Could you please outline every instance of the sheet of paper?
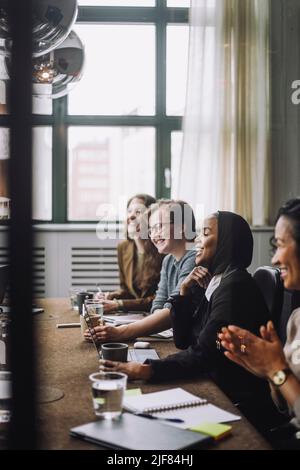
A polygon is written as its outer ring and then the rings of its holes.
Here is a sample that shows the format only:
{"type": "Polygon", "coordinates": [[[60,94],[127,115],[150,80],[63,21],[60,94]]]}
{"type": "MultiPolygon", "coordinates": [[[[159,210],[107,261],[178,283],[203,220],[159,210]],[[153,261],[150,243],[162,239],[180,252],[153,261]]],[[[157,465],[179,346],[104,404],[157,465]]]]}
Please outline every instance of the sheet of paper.
{"type": "Polygon", "coordinates": [[[202,423],[222,423],[236,421],[242,419],[237,415],[235,415],[224,410],[211,404],[207,404],[203,405],[164,411],[163,412],[151,413],[155,416],[162,418],[177,418],[185,421],[182,423],[165,422],[168,424],[174,425],[181,428],[188,428],[199,425],[202,423]]]}

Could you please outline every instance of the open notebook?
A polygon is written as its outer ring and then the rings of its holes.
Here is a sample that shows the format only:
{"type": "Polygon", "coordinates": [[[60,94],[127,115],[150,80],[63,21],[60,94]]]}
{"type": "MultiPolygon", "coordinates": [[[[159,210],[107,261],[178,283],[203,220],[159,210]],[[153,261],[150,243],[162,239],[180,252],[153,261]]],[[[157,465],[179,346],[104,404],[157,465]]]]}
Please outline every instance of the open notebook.
{"type": "Polygon", "coordinates": [[[136,414],[142,413],[151,415],[160,418],[173,418],[181,420],[183,422],[167,422],[170,424],[183,428],[189,428],[204,423],[221,423],[239,420],[241,418],[209,403],[206,399],[200,398],[180,388],[173,389],[136,396],[131,396],[125,397],[123,405],[125,409],[136,414]]]}

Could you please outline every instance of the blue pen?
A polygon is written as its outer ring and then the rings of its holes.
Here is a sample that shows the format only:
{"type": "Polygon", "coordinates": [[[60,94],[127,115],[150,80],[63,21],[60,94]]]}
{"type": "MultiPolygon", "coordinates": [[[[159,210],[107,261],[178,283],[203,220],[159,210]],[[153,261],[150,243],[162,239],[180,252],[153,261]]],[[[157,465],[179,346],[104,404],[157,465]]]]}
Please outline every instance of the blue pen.
{"type": "Polygon", "coordinates": [[[177,418],[165,418],[154,416],[150,414],[144,413],[137,413],[136,416],[144,417],[149,419],[160,420],[172,422],[177,423],[184,423],[184,420],[177,418]]]}

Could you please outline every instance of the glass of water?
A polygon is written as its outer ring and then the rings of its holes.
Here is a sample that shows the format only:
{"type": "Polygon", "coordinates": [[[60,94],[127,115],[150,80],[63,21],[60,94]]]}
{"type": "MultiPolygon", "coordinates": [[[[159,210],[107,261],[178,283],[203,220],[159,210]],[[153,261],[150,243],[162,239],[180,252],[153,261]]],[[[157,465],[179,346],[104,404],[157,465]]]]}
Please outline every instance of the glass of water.
{"type": "Polygon", "coordinates": [[[127,375],[119,372],[100,372],[89,375],[90,381],[91,379],[93,404],[94,410],[97,417],[103,419],[116,419],[121,416],[123,403],[124,393],[126,389],[127,381],[127,375]]]}
{"type": "Polygon", "coordinates": [[[78,311],[77,295],[81,290],[80,288],[72,287],[69,290],[70,297],[70,301],[72,310],[76,310],[78,311]]]}
{"type": "Polygon", "coordinates": [[[90,327],[93,328],[96,326],[101,325],[103,317],[103,305],[102,300],[93,298],[94,299],[86,299],[84,302],[85,308],[87,315],[88,319],[90,319],[90,327]]]}

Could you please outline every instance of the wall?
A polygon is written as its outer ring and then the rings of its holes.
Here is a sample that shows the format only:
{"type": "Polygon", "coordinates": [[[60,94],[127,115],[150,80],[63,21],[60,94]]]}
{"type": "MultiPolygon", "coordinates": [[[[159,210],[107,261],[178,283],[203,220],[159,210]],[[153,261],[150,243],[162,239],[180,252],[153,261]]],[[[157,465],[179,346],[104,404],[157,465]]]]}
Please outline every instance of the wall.
{"type": "MultiPolygon", "coordinates": [[[[46,225],[35,228],[35,246],[33,255],[34,277],[34,297],[68,297],[70,286],[78,286],[86,288],[94,288],[98,282],[104,292],[118,288],[118,271],[116,247],[119,240],[99,240],[96,236],[95,227],[85,226],[46,225]]],[[[254,251],[253,262],[250,268],[252,274],[258,266],[270,264],[270,249],[269,240],[273,233],[273,228],[253,229],[254,241],[254,251]]],[[[0,265],[8,262],[8,252],[5,240],[6,229],[0,226],[0,265]]]]}
{"type": "Polygon", "coordinates": [[[271,70],[272,102],[271,111],[272,115],[271,140],[271,166],[270,170],[272,179],[271,186],[271,222],[273,222],[279,206],[288,199],[300,195],[300,105],[293,104],[291,98],[293,91],[291,87],[293,81],[300,80],[300,0],[271,0],[271,70]]]}

